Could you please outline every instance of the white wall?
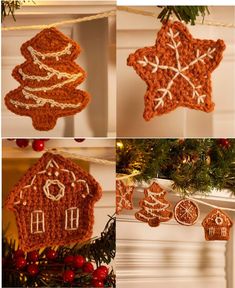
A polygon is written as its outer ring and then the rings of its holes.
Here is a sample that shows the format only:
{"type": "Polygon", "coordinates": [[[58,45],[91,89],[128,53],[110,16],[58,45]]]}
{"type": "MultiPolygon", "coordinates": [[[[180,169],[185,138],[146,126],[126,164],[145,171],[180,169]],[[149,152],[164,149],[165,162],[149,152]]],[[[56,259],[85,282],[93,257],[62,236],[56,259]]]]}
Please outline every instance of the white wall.
{"type": "MultiPolygon", "coordinates": [[[[208,114],[204,112],[183,108],[178,108],[174,111],[168,114],[161,116],[157,116],[147,123],[142,117],[144,106],[144,96],[146,89],[146,84],[136,73],[132,67],[125,65],[129,54],[142,47],[154,45],[157,33],[161,27],[161,23],[156,18],[132,14],[118,10],[117,21],[117,77],[118,81],[117,98],[117,135],[129,137],[141,136],[148,137],[152,136],[157,137],[227,137],[235,135],[235,85],[234,81],[235,77],[235,32],[234,28],[226,28],[202,25],[190,26],[189,29],[195,38],[216,40],[220,38],[224,40],[227,47],[224,53],[224,57],[218,68],[212,73],[213,89],[213,99],[216,105],[214,112],[208,114]]],[[[235,23],[235,8],[231,6],[223,7],[210,7],[211,14],[205,19],[227,23],[235,23]]],[[[134,7],[137,8],[158,13],[159,8],[153,7],[134,7]]]]}
{"type": "MultiPolygon", "coordinates": [[[[77,41],[82,50],[76,61],[88,74],[85,80],[78,88],[89,92],[92,98],[90,103],[85,110],[71,117],[58,118],[56,128],[48,132],[43,132],[37,131],[32,127],[31,118],[17,115],[7,110],[3,100],[6,93],[20,86],[18,82],[12,78],[11,74],[13,69],[16,65],[22,64],[25,60],[20,52],[20,48],[23,43],[37,34],[41,30],[28,30],[6,31],[2,32],[2,110],[2,135],[6,137],[31,137],[35,136],[40,137],[62,136],[66,137],[77,136],[96,137],[115,136],[115,128],[116,115],[114,110],[116,89],[114,84],[116,79],[115,68],[115,51],[113,48],[115,44],[115,17],[111,17],[98,20],[76,24],[66,25],[58,27],[61,32],[77,41]]],[[[16,22],[9,16],[4,21],[4,26],[15,26],[41,24],[47,24],[81,17],[106,11],[114,8],[114,1],[47,1],[43,2],[37,1],[37,5],[27,5],[22,7],[16,14],[16,22]]]]}

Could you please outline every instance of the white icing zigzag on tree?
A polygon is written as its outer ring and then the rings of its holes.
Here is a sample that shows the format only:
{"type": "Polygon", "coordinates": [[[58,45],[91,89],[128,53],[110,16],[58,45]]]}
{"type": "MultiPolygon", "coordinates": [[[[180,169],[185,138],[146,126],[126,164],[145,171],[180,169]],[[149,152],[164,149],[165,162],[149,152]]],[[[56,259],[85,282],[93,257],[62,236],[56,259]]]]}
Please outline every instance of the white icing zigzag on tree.
{"type": "Polygon", "coordinates": [[[29,75],[23,72],[21,68],[18,71],[24,81],[26,79],[34,80],[38,82],[47,81],[54,76],[57,76],[58,79],[67,78],[67,79],[61,82],[51,86],[45,87],[40,87],[32,88],[34,87],[25,86],[22,92],[26,100],[27,99],[32,99],[37,103],[33,104],[29,103],[25,103],[11,99],[10,101],[15,107],[19,106],[28,109],[41,107],[48,103],[49,103],[51,107],[57,107],[62,109],[69,108],[77,108],[82,104],[61,103],[51,99],[39,97],[32,93],[26,91],[34,92],[43,91],[45,92],[60,88],[67,84],[75,81],[82,76],[82,73],[72,74],[66,72],[62,72],[50,67],[39,60],[39,57],[43,59],[43,60],[47,58],[54,57],[56,58],[56,61],[58,61],[60,56],[72,54],[70,50],[73,44],[69,43],[63,50],[57,52],[47,53],[44,54],[36,50],[30,46],[27,48],[31,55],[33,59],[33,63],[39,66],[40,69],[47,71],[47,76],[29,75]]]}

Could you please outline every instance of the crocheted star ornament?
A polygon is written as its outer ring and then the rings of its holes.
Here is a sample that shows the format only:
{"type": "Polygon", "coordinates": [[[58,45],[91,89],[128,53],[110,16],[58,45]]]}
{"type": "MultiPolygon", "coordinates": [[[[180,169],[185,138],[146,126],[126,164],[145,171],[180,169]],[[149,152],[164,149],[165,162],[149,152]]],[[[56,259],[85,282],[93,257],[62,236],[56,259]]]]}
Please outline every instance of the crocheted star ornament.
{"type": "Polygon", "coordinates": [[[184,24],[180,22],[173,22],[169,21],[164,23],[157,36],[156,44],[154,46],[142,48],[129,55],[127,62],[128,66],[133,66],[137,73],[147,84],[147,91],[145,95],[145,106],[144,117],[147,121],[157,115],[161,115],[169,112],[181,106],[206,112],[211,112],[214,108],[214,103],[212,102],[211,73],[219,64],[222,58],[222,53],[226,47],[222,40],[212,41],[214,40],[204,40],[194,39],[184,24]]]}
{"type": "Polygon", "coordinates": [[[65,245],[76,242],[82,242],[91,238],[94,221],[94,205],[102,197],[102,191],[99,184],[89,173],[85,171],[72,161],[64,158],[60,155],[47,152],[30,168],[14,187],[10,193],[5,203],[5,207],[15,213],[18,230],[18,235],[20,248],[25,251],[29,251],[42,248],[46,246],[65,245]]]}
{"type": "Polygon", "coordinates": [[[123,209],[132,210],[133,208],[133,202],[132,197],[133,199],[134,186],[129,186],[124,184],[121,180],[117,180],[116,183],[116,213],[119,214],[123,209]]]}
{"type": "Polygon", "coordinates": [[[74,41],[63,34],[54,27],[43,30],[30,40],[24,43],[21,47],[21,52],[26,60],[23,64],[16,66],[11,75],[20,83],[20,87],[9,92],[5,97],[5,103],[8,109],[16,114],[24,116],[28,116],[32,118],[32,122],[35,129],[45,131],[53,129],[56,124],[57,118],[76,114],[85,108],[89,102],[90,96],[84,91],[76,89],[76,86],[82,83],[85,78],[85,71],[74,62],[80,52],[80,46],[74,41]]]}

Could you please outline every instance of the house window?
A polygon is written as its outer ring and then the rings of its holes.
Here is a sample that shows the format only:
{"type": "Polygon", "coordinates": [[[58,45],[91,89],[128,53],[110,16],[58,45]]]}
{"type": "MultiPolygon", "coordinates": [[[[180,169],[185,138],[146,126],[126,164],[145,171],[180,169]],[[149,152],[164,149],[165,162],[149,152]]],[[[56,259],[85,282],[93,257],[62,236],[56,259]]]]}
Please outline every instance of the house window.
{"type": "Polygon", "coordinates": [[[41,233],[45,232],[44,221],[44,212],[40,210],[36,210],[32,212],[31,213],[31,232],[32,234],[41,233]]]}
{"type": "Polygon", "coordinates": [[[213,236],[215,232],[215,228],[214,227],[210,227],[209,230],[209,236],[213,236]]]}
{"type": "Polygon", "coordinates": [[[65,229],[68,230],[77,230],[79,222],[79,209],[76,207],[71,207],[65,211],[65,229]]]}
{"type": "Polygon", "coordinates": [[[221,229],[221,236],[226,237],[227,235],[227,229],[228,228],[224,227],[222,228],[221,229]]]}

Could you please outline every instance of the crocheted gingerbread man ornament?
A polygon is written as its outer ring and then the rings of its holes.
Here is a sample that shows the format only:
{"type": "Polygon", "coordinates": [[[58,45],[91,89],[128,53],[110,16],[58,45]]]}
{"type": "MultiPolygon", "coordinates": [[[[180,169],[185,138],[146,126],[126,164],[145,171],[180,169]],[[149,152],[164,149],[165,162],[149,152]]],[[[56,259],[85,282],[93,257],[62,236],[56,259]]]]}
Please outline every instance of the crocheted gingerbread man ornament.
{"type": "Polygon", "coordinates": [[[214,103],[212,102],[211,73],[219,64],[222,58],[222,53],[225,48],[225,43],[221,40],[214,41],[212,40],[204,40],[194,39],[184,24],[177,22],[173,22],[167,21],[162,27],[158,33],[155,46],[138,49],[135,53],[130,55],[127,61],[128,65],[133,66],[137,73],[147,84],[147,91],[145,95],[145,106],[144,117],[147,121],[157,115],[161,115],[169,112],[181,106],[203,111],[210,112],[214,109],[214,103]]]}
{"type": "Polygon", "coordinates": [[[133,208],[133,202],[132,197],[133,199],[134,186],[129,186],[124,184],[123,181],[119,180],[117,180],[116,183],[116,213],[119,214],[123,209],[132,210],[133,208]]]}
{"type": "Polygon", "coordinates": [[[137,219],[143,222],[148,222],[149,226],[154,227],[159,226],[161,222],[165,222],[169,221],[172,217],[173,216],[173,212],[171,210],[171,204],[167,199],[166,201],[165,196],[167,192],[160,187],[156,182],[153,182],[150,187],[144,190],[144,193],[145,197],[140,201],[139,205],[141,208],[135,215],[136,219],[137,219]]]}
{"type": "Polygon", "coordinates": [[[86,92],[76,89],[77,85],[83,82],[85,77],[85,71],[74,62],[80,52],[80,48],[77,43],[63,34],[55,28],[49,28],[43,30],[30,40],[25,43],[21,46],[21,53],[27,59],[24,63],[15,67],[11,75],[22,85],[14,90],[9,92],[5,97],[5,103],[8,109],[17,114],[31,117],[34,128],[38,130],[51,130],[55,126],[58,117],[73,115],[85,108],[89,101],[90,97],[86,92]]]}
{"type": "Polygon", "coordinates": [[[70,160],[66,159],[59,155],[52,154],[47,152],[32,166],[18,182],[10,193],[5,203],[5,207],[15,212],[16,219],[18,230],[18,235],[20,247],[25,251],[29,251],[41,248],[46,246],[65,245],[75,242],[82,242],[90,238],[92,234],[94,219],[94,205],[101,197],[102,193],[101,188],[97,181],[87,172],[82,169],[76,164],[70,160]]]}

